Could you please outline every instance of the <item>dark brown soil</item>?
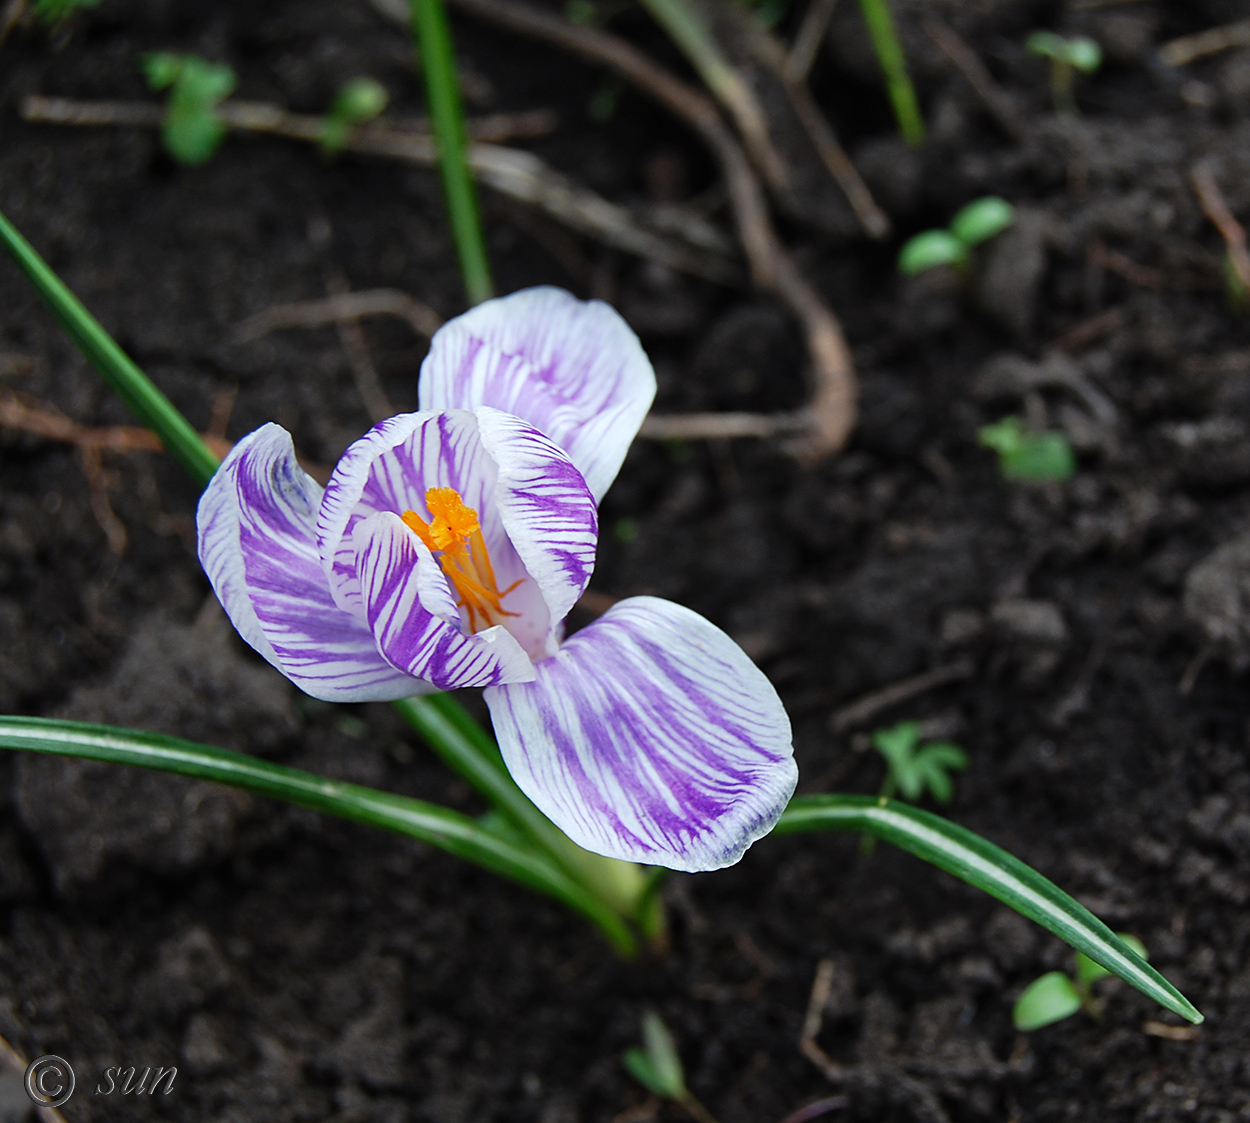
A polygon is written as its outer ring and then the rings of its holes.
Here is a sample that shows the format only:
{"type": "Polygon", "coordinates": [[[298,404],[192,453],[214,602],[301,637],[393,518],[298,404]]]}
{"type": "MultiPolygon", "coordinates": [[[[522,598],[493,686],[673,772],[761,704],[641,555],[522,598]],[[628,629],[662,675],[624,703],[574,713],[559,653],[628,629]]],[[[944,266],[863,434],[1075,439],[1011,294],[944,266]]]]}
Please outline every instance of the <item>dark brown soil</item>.
{"type": "MultiPolygon", "coordinates": [[[[972,759],[948,813],[1027,860],[1149,948],[1152,959],[1208,1016],[1191,1040],[1157,1036],[1172,1020],[1122,984],[1104,984],[1105,1010],[1020,1038],[1009,1022],[1012,1000],[1038,973],[1070,963],[1066,948],[956,881],[887,849],[861,859],[854,839],[813,836],[760,842],[734,870],[670,882],[673,950],[662,962],[623,964],[578,920],[512,886],[408,841],[210,787],[123,769],[0,753],[0,1034],[28,1056],[61,1053],[80,1073],[67,1120],[610,1122],[646,1099],[618,1062],[653,1005],[677,1034],[694,1092],[725,1123],[774,1120],[835,1090],[796,1048],[817,961],[833,958],[836,986],[820,1044],[848,1068],[846,1120],[1250,1120],[1250,803],[1247,548],[1234,544],[1250,525],[1250,329],[1222,299],[1219,238],[1199,210],[1188,175],[1208,158],[1234,212],[1250,219],[1250,51],[1231,52],[1171,73],[1152,60],[1160,41],[1248,14],[1235,0],[1109,4],[897,2],[933,139],[918,155],[895,139],[853,4],[843,1],[812,85],[903,236],[992,191],[1022,208],[1016,228],[987,249],[965,289],[941,274],[900,281],[888,246],[792,226],[785,234],[848,328],[863,378],[863,420],[847,453],[811,468],[764,442],[635,447],[605,504],[597,591],[662,594],[703,612],[739,638],[780,688],[795,722],[802,790],[875,791],[882,769],[859,729],[831,732],[831,714],[851,699],[920,671],[970,658],[975,675],[877,715],[877,725],[913,717],[963,744],[972,759]],[[1014,411],[1065,429],[1080,453],[1076,478],[1042,488],[1005,483],[976,428],[1014,411]],[[1089,31],[1107,47],[1108,65],[1078,90],[1084,116],[1062,120],[1049,113],[1045,67],[1020,47],[1037,26],[1089,31]],[[1020,105],[1027,137],[1009,141],[921,30],[933,10],[964,35],[1020,105]],[[92,1094],[106,1066],[178,1065],[176,1090],[154,1100],[92,1094]]],[[[408,113],[421,107],[405,39],[361,0],[202,5],[106,0],[59,37],[28,30],[0,47],[0,206],[196,425],[206,426],[220,393],[238,387],[229,436],[277,419],[311,459],[330,464],[369,425],[333,329],[283,332],[244,346],[228,342],[232,325],[275,302],[324,296],[323,267],[339,266],[355,288],[398,286],[452,316],[463,300],[434,175],[263,139],[232,139],[205,169],[173,167],[150,132],[70,130],[21,124],[18,99],[31,92],[93,98],[145,97],[136,63],[150,49],[194,50],[237,67],[241,94],[317,112],[349,76],[375,74],[408,113]],[[328,221],[328,248],[309,235],[328,221]]],[[[106,458],[112,505],[129,538],[124,556],[110,554],[78,456],[63,445],[5,431],[0,446],[0,708],[163,730],[469,809],[479,806],[381,707],[333,708],[304,699],[235,640],[216,610],[191,548],[195,492],[168,458],[144,453],[106,458]]],[[[487,228],[500,291],[546,282],[613,298],[655,358],[663,411],[794,408],[804,397],[800,333],[776,304],[638,264],[487,196],[487,228]]],[[[556,108],[562,127],[534,150],[614,200],[637,201],[675,168],[689,195],[713,185],[713,169],[691,136],[628,90],[605,125],[584,109],[604,76],[550,50],[459,20],[455,28],[479,109],[556,108]]],[[[0,261],[0,379],[87,425],[129,421],[12,268],[0,261]]],[[[371,320],[366,336],[395,406],[412,409],[423,343],[398,324],[371,320]]],[[[613,25],[676,66],[676,59],[637,12],[613,25]]],[[[26,1117],[12,1074],[0,1077],[0,1120],[26,1117]]]]}

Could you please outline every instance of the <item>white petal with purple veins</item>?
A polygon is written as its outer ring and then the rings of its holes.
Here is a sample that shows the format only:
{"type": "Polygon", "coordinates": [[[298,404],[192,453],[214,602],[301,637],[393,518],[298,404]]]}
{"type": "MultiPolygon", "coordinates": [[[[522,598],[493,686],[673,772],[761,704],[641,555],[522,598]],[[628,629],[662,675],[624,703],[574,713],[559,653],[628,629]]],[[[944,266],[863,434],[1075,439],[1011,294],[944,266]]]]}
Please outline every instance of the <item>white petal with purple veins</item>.
{"type": "Polygon", "coordinates": [[[431,487],[453,487],[468,506],[478,511],[485,539],[493,557],[504,549],[505,535],[491,501],[498,471],[479,440],[476,420],[470,412],[454,411],[401,414],[381,422],[348,449],[338,463],[327,486],[317,525],[322,564],[334,599],[342,607],[364,621],[365,608],[357,575],[353,530],[359,522],[377,512],[386,511],[399,515],[410,509],[426,518],[425,493],[431,487]]]}
{"type": "Polygon", "coordinates": [[[530,681],[534,678],[534,666],[515,638],[502,626],[489,627],[476,634],[463,633],[456,601],[437,560],[411,529],[394,513],[380,512],[356,524],[353,537],[361,590],[375,641],[387,659],[407,673],[428,680],[444,690],[530,681]]]}
{"type": "Polygon", "coordinates": [[[483,303],[445,325],[434,336],[420,375],[419,398],[421,409],[474,409],[485,405],[516,415],[543,432],[568,453],[598,501],[610,486],[655,396],[655,374],[634,332],[612,308],[598,301],[582,302],[560,289],[542,286],[483,303]]]}
{"type": "Polygon", "coordinates": [[[318,557],[315,520],[323,489],[297,464],[289,433],[271,423],[240,440],[214,476],[200,500],[197,515],[200,560],[226,612],[244,640],[308,694],[330,701],[388,700],[426,692],[433,687],[393,668],[379,653],[369,629],[335,605],[318,557]]]}
{"type": "Polygon", "coordinates": [[[596,504],[581,473],[553,442],[517,417],[484,406],[476,411],[482,443],[499,469],[494,498],[505,531],[529,575],[537,582],[553,621],[562,621],[585,590],[593,572],[598,532],[596,504]]]}
{"type": "Polygon", "coordinates": [[[566,642],[556,655],[537,664],[536,682],[492,688],[485,693],[505,762],[520,787],[570,838],[588,850],[614,857],[689,871],[717,869],[737,861],[750,843],[773,828],[798,782],[788,718],[771,683],[725,633],[697,614],[671,602],[641,596],[624,601],[566,642]]]}

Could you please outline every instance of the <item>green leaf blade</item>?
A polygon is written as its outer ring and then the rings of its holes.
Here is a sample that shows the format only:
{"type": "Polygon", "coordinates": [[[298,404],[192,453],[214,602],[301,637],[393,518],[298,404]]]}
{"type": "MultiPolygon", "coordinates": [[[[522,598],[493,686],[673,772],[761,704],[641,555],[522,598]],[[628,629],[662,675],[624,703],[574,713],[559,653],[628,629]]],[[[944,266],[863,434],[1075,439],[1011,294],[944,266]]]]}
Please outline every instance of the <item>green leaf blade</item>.
{"type": "Polygon", "coordinates": [[[518,845],[461,813],[424,801],[325,778],[243,754],[167,736],[93,724],[29,717],[0,716],[0,748],[33,751],[135,766],[213,781],[417,839],[557,899],[592,920],[624,955],[636,951],[635,939],[616,913],[550,861],[543,853],[518,845]]]}
{"type": "Polygon", "coordinates": [[[141,423],[152,429],[183,468],[202,486],[216,471],[218,460],[199,435],[161,391],[147,378],[10,222],[0,213],[0,242],[65,329],[75,344],[141,423]]]}
{"type": "Polygon", "coordinates": [[[1038,872],[993,843],[941,817],[898,802],[883,802],[870,796],[816,795],[793,798],[773,833],[778,835],[823,830],[869,833],[928,862],[991,895],[1054,934],[1176,1014],[1198,1025],[1204,1017],[1177,989],[1100,920],[1038,872]]]}

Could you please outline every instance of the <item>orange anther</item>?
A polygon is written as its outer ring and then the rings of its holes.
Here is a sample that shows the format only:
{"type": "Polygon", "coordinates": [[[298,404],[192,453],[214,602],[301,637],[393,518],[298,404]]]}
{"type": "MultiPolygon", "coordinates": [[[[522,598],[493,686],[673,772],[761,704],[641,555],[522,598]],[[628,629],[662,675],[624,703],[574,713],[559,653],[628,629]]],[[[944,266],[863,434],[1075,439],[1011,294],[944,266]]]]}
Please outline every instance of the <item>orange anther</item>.
{"type": "Polygon", "coordinates": [[[477,512],[466,505],[457,491],[449,487],[427,489],[426,504],[432,518],[428,523],[412,510],[403,511],[402,520],[438,558],[441,567],[460,598],[458,604],[467,609],[471,633],[498,623],[497,617],[518,615],[503,609],[501,600],[520,584],[519,580],[500,593],[482,534],[477,512]]]}

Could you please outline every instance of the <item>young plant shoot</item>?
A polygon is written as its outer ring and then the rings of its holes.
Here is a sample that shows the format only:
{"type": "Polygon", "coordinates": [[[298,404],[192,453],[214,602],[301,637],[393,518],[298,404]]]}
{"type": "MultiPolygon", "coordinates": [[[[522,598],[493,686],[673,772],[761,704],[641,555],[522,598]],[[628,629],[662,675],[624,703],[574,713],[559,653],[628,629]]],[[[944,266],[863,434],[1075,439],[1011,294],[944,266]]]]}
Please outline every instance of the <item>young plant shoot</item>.
{"type": "Polygon", "coordinates": [[[971,250],[1009,228],[1014,220],[1014,207],[998,196],[986,196],[969,203],[954,216],[948,228],[923,231],[907,241],[899,252],[898,267],[900,273],[910,276],[947,264],[961,274],[967,274],[971,264],[971,250]]]}
{"type": "Polygon", "coordinates": [[[890,799],[897,793],[910,802],[918,802],[927,791],[940,804],[948,804],[953,796],[953,783],[950,772],[967,770],[968,760],[962,749],[950,742],[932,742],[920,747],[921,727],[918,722],[904,721],[890,728],[876,731],[872,737],[872,745],[886,761],[887,773],[880,792],[881,798],[890,799]]]}
{"type": "Polygon", "coordinates": [[[367,77],[358,77],[347,82],[338,93],[329,113],[324,119],[321,147],[325,155],[335,155],[342,150],[355,130],[380,116],[387,106],[388,96],[384,87],[377,80],[367,77]]]}
{"type": "Polygon", "coordinates": [[[100,0],[35,0],[31,10],[36,18],[53,29],[60,29],[78,10],[98,7],[100,0]]]}
{"type": "Polygon", "coordinates": [[[978,432],[978,443],[998,453],[1000,473],[1007,480],[1034,482],[1061,481],[1070,478],[1075,472],[1075,458],[1070,444],[1064,434],[1058,431],[1035,432],[1026,429],[1018,416],[1008,416],[995,423],[982,427],[978,432]]]}
{"type": "Polygon", "coordinates": [[[1065,38],[1051,31],[1039,30],[1029,36],[1026,45],[1028,52],[1049,58],[1051,62],[1051,83],[1053,104],[1057,113],[1070,116],[1078,113],[1074,91],[1076,72],[1091,76],[1101,67],[1102,49],[1095,40],[1081,36],[1065,38]]]}
{"type": "MultiPolygon", "coordinates": [[[[1037,979],[1024,990],[1013,1007],[1013,1022],[1017,1030],[1028,1032],[1065,1019],[1082,1009],[1095,1018],[1101,1014],[1101,1006],[1093,997],[1090,984],[1111,974],[1102,966],[1078,951],[1075,957],[1075,976],[1070,976],[1060,971],[1048,972],[1037,979]]],[[[1119,938],[1132,948],[1144,960],[1148,958],[1147,951],[1139,939],[1127,933],[1118,933],[1119,938]]]]}
{"type": "Polygon", "coordinates": [[[167,152],[176,162],[191,166],[203,165],[210,160],[226,136],[227,128],[216,113],[216,106],[233,92],[237,81],[235,73],[228,65],[211,63],[197,56],[158,52],[145,56],[142,69],[151,89],[170,91],[162,131],[162,139],[167,152]]]}
{"type": "Polygon", "coordinates": [[[683,1066],[670,1030],[657,1013],[648,1009],[642,1019],[643,1048],[631,1047],[622,1056],[622,1062],[627,1071],[644,1087],[654,1095],[675,1102],[699,1123],[717,1123],[709,1111],[695,1098],[686,1085],[683,1066]]]}

